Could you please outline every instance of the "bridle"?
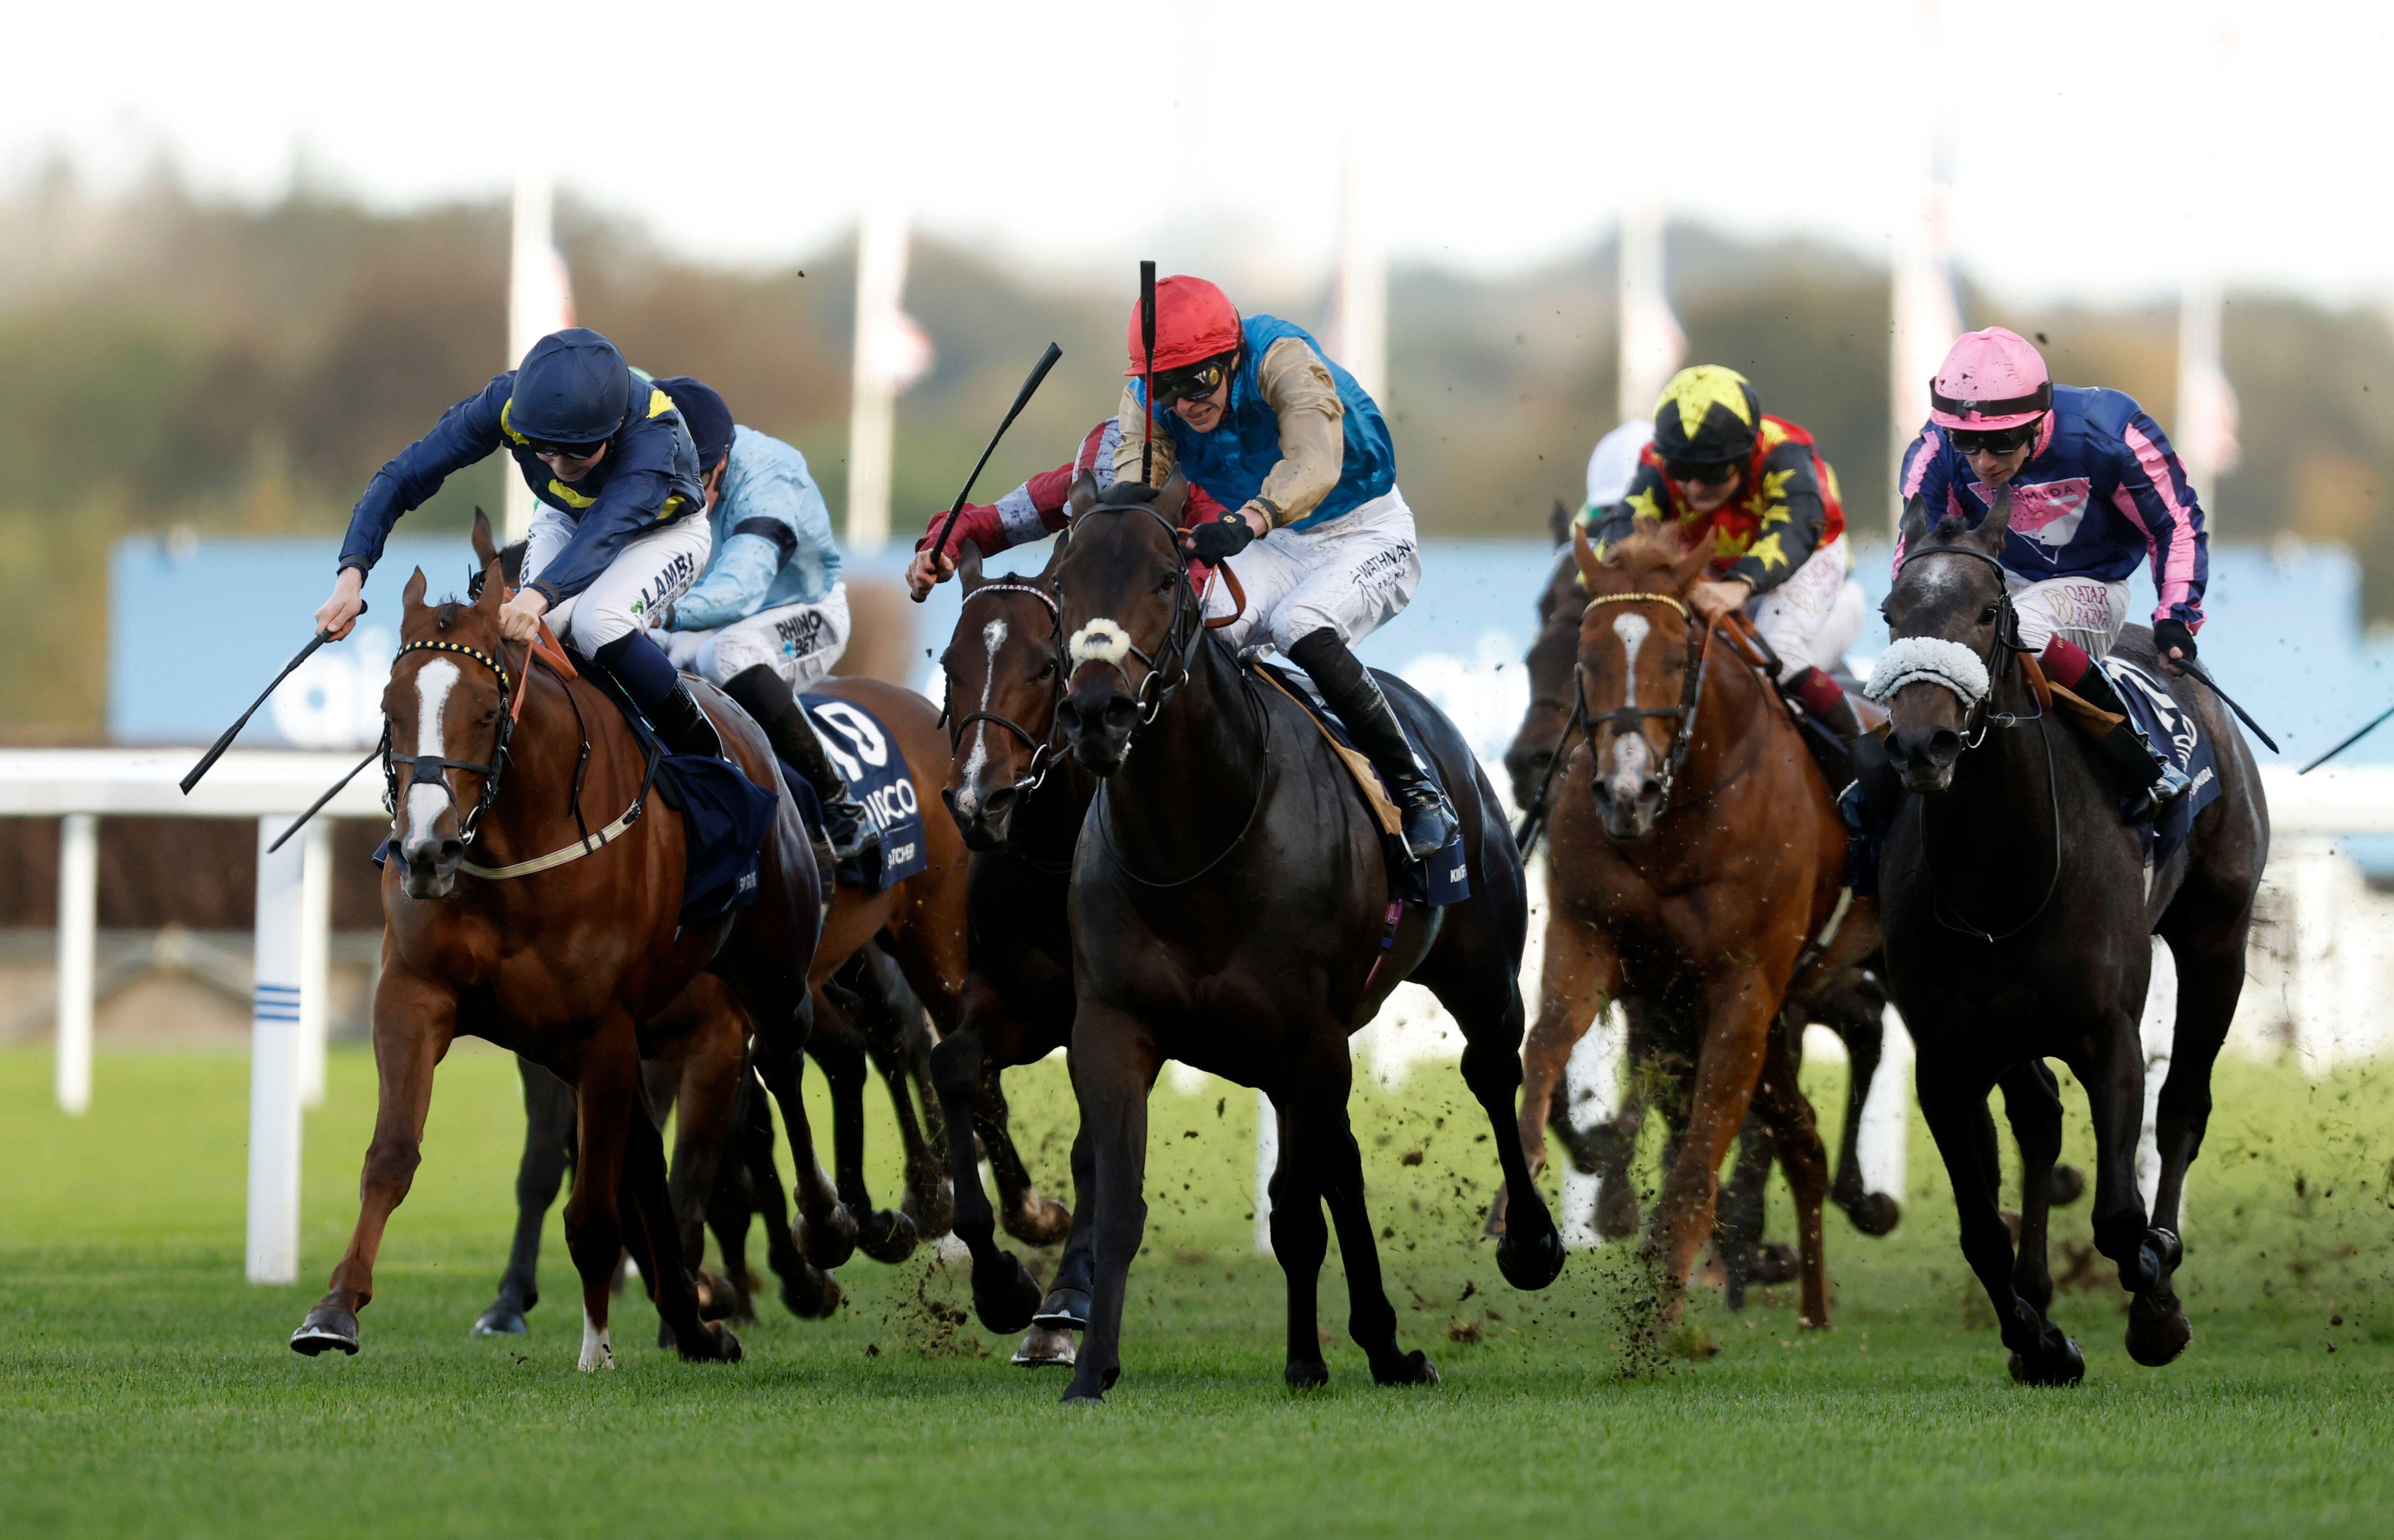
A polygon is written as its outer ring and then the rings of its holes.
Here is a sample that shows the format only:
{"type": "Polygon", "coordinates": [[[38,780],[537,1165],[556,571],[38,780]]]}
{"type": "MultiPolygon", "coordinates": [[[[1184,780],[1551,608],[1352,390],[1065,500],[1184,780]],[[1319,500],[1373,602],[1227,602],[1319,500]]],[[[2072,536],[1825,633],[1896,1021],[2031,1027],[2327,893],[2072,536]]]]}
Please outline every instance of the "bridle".
{"type": "MultiPolygon", "coordinates": [[[[1966,705],[1963,737],[1965,753],[1980,745],[1992,729],[2036,722],[2045,754],[2050,820],[2053,829],[2051,872],[2045,894],[2019,922],[1998,933],[1969,923],[1944,894],[1935,875],[1928,846],[1927,809],[1924,799],[1921,810],[1921,869],[1930,889],[1932,915],[1946,929],[1992,944],[2018,936],[2043,915],[2057,891],[2063,862],[2062,831],[2059,805],[2059,781],[2046,711],[2041,705],[2034,717],[1993,710],[1994,699],[2013,658],[2026,651],[2019,641],[2018,616],[2001,562],[1986,553],[1967,546],[1939,546],[1910,552],[1896,572],[1897,583],[1915,561],[1937,556],[1959,556],[1985,563],[1996,576],[1999,610],[1991,644],[1978,659],[1986,671],[1987,688],[1979,700],[1966,705]]],[[[1950,679],[1939,683],[1959,695],[1950,679]]]]}
{"type": "Polygon", "coordinates": [[[481,820],[496,800],[520,704],[509,672],[498,657],[461,643],[434,639],[420,639],[400,647],[397,657],[421,652],[461,656],[488,667],[497,678],[500,712],[490,758],[486,761],[465,761],[435,756],[399,754],[392,749],[388,721],[386,716],[381,749],[386,783],[385,805],[395,820],[403,789],[399,779],[399,767],[409,767],[404,790],[419,785],[437,785],[454,807],[456,796],[444,776],[453,768],[481,776],[480,793],[460,823],[461,843],[470,848],[481,820]]]}
{"type": "MultiPolygon", "coordinates": [[[[1585,700],[1585,665],[1575,661],[1573,674],[1574,708],[1562,738],[1566,744],[1574,724],[1586,735],[1592,757],[1598,760],[1597,774],[1601,777],[1598,727],[1611,727],[1616,733],[1638,730],[1647,718],[1662,718],[1674,724],[1659,783],[1662,806],[1667,809],[1677,775],[1683,768],[1692,743],[1695,722],[1703,703],[1717,618],[1703,622],[1699,638],[1697,615],[1682,599],[1662,592],[1638,591],[1593,597],[1583,610],[1583,616],[1603,606],[1617,604],[1660,604],[1678,612],[1697,655],[1696,666],[1688,671],[1678,705],[1667,707],[1624,706],[1604,713],[1590,712],[1585,700]]],[[[1557,759],[1561,757],[1561,744],[1558,744],[1557,759]]]]}
{"type": "MultiPolygon", "coordinates": [[[[1057,750],[1052,721],[1048,737],[1042,739],[1005,714],[982,710],[950,718],[949,731],[952,758],[960,752],[963,736],[974,724],[988,723],[1006,731],[1030,748],[1032,756],[1026,773],[1003,789],[1026,796],[1041,788],[1060,756],[1057,750]]],[[[1036,599],[1050,615],[1052,642],[1060,661],[1063,652],[1060,608],[1051,594],[1039,586],[1019,582],[996,581],[981,585],[965,595],[961,604],[969,605],[973,599],[989,593],[1019,593],[1036,599]]],[[[957,694],[950,687],[942,716],[952,711],[957,694]]],[[[961,630],[962,611],[960,606],[958,625],[961,630]]],[[[1059,689],[1062,676],[1059,661],[1059,689]]]]}

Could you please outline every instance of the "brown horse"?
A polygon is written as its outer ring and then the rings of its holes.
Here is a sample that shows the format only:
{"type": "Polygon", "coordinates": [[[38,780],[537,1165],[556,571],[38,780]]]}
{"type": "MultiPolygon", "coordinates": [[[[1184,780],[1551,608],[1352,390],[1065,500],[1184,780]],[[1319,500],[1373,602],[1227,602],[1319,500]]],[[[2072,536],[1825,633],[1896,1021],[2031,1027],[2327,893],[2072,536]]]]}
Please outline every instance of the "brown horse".
{"type": "Polygon", "coordinates": [[[737,765],[778,801],[758,861],[756,902],[707,925],[681,924],[685,856],[682,816],[653,792],[650,761],[608,695],[502,641],[497,616],[506,587],[486,520],[477,518],[473,539],[483,577],[477,601],[428,604],[420,569],[406,586],[399,651],[385,694],[386,761],[395,796],[391,855],[383,871],[385,950],[372,1013],[380,1103],[362,1178],[361,1216],[328,1291],[291,1338],[299,1352],[355,1351],[381,1238],[416,1168],[435,1068],[458,1033],[481,1036],[539,1063],[575,1087],[579,1150],[565,1222],[585,1299],[581,1368],[611,1367],[609,1284],[627,1247],[654,1289],[659,1308],[685,1358],[736,1360],[737,1338],[702,1317],[669,1193],[661,1135],[641,1101],[640,1061],[663,1051],[656,1022],[704,968],[728,982],[772,1059],[794,1063],[809,1028],[807,979],[820,930],[815,872],[808,839],[760,731],[716,691],[696,686],[737,765]],[[583,806],[625,810],[592,834],[583,806]]]}
{"type": "Polygon", "coordinates": [[[1585,731],[1554,795],[1548,921],[1540,1012],[1530,1036],[1519,1133],[1533,1162],[1542,1159],[1544,1128],[1569,1049],[1608,999],[1627,996],[1659,1026],[1657,1047],[1692,1066],[1684,1125],[1642,1251],[1660,1270],[1657,1325],[1677,1321],[1685,1283],[1713,1224],[1722,1161],[1751,1107],[1769,1128],[1796,1201],[1804,1323],[1828,1324],[1821,1210],[1827,1185],[1825,1152],[1798,1081],[1795,1033],[1776,1024],[1791,997],[1801,1000],[1876,947],[1876,922],[1866,902],[1850,906],[1829,953],[1797,964],[1838,913],[1846,833],[1826,782],[1758,665],[1719,630],[1696,619],[1686,597],[1711,556],[1649,526],[1600,561],[1575,532],[1573,559],[1585,590],[1575,654],[1585,731]]]}

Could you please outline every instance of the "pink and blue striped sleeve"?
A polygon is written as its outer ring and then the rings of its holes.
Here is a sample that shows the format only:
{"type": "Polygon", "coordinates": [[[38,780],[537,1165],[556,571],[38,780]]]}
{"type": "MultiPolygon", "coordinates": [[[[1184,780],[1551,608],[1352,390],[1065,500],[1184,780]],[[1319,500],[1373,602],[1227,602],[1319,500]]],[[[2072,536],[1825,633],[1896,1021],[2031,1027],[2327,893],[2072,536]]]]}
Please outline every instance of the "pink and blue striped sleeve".
{"type": "Polygon", "coordinates": [[[2176,618],[2195,632],[2203,624],[2203,602],[2208,577],[2208,545],[2203,515],[2181,464],[2157,423],[2139,411],[2124,426],[2117,482],[2111,494],[2115,507],[2137,525],[2146,537],[2158,599],[2154,619],[2176,618]]]}
{"type": "MultiPolygon", "coordinates": [[[[1932,525],[1947,511],[1950,494],[1950,476],[1944,462],[1944,440],[1933,425],[1927,425],[1904,453],[1900,468],[1901,501],[1908,507],[1916,496],[1932,525]]],[[[1900,571],[1904,556],[1905,536],[1900,525],[1894,558],[1895,565],[1900,571]]]]}

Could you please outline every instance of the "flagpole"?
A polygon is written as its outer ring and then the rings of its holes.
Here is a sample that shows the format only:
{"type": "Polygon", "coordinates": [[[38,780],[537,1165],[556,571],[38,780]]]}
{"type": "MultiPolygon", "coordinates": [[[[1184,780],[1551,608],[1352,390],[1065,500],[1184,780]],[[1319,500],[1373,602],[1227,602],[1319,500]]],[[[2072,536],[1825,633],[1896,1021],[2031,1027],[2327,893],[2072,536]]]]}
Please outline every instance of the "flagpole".
{"type": "Polygon", "coordinates": [[[1908,161],[1901,185],[1908,187],[1908,205],[1900,210],[1894,242],[1891,293],[1888,530],[1893,534],[1903,512],[1900,471],[1902,456],[1927,419],[1929,382],[1962,326],[1954,286],[1950,231],[1951,173],[1953,141],[1945,80],[1943,37],[1937,0],[1917,0],[1914,15],[1915,69],[1896,73],[1899,82],[1937,82],[1929,91],[1900,84],[1895,118],[1914,130],[1907,138],[1908,161]]]}
{"type": "MultiPolygon", "coordinates": [[[[559,326],[562,297],[559,292],[553,225],[554,191],[552,175],[546,165],[530,156],[519,163],[513,195],[509,274],[506,369],[516,369],[535,341],[559,326]]],[[[504,526],[507,541],[520,540],[528,534],[536,507],[531,489],[521,477],[511,473],[505,478],[504,526]]]]}
{"type": "MultiPolygon", "coordinates": [[[[2178,332],[2177,398],[2171,440],[2213,533],[2217,531],[2216,482],[2237,459],[2235,400],[2222,362],[2224,303],[2221,283],[2214,256],[2220,158],[2218,119],[2216,113],[2200,116],[2198,151],[2190,163],[2200,169],[2183,202],[2187,230],[2178,248],[2185,256],[2178,332]]],[[[2227,24],[2215,7],[2203,6],[2191,12],[2198,22],[2210,25],[2203,70],[2208,77],[2196,99],[2221,101],[2229,39],[2227,24]]]]}
{"type": "Polygon", "coordinates": [[[880,550],[888,541],[894,456],[894,404],[899,388],[892,359],[905,324],[900,310],[909,256],[909,230],[905,215],[891,204],[878,203],[867,208],[860,229],[848,485],[846,544],[860,554],[880,550]]]}
{"type": "Polygon", "coordinates": [[[1686,341],[1668,303],[1664,204],[1660,195],[1646,191],[1631,198],[1624,210],[1617,250],[1618,314],[1617,415],[1624,421],[1650,415],[1672,375],[1680,367],[1686,341]]]}
{"type": "Polygon", "coordinates": [[[1387,255],[1377,220],[1370,151],[1360,134],[1348,136],[1342,159],[1339,245],[1337,254],[1335,351],[1337,360],[1384,410],[1388,410],[1388,328],[1387,255]]]}

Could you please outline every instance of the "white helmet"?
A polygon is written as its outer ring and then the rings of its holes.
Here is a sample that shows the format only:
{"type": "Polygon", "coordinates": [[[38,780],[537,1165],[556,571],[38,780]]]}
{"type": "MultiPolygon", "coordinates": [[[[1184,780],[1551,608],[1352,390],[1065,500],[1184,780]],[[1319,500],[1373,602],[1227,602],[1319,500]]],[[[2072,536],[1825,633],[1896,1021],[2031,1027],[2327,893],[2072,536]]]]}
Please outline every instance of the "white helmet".
{"type": "Polygon", "coordinates": [[[1586,470],[1587,506],[1599,509],[1610,508],[1625,498],[1639,462],[1640,454],[1652,438],[1652,421],[1643,418],[1624,423],[1604,436],[1596,446],[1586,470]]]}

